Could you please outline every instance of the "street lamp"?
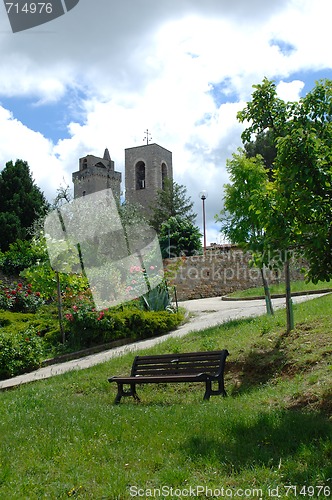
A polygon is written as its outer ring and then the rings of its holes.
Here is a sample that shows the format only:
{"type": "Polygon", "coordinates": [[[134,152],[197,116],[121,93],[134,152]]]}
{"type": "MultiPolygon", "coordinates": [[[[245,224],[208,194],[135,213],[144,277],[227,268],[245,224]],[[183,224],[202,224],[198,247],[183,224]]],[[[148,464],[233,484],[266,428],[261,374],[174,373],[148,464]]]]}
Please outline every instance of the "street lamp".
{"type": "Polygon", "coordinates": [[[203,233],[204,243],[203,247],[204,251],[204,256],[206,252],[206,225],[205,206],[205,201],[207,198],[208,194],[206,190],[202,190],[199,195],[201,200],[202,200],[203,221],[203,233]]]}

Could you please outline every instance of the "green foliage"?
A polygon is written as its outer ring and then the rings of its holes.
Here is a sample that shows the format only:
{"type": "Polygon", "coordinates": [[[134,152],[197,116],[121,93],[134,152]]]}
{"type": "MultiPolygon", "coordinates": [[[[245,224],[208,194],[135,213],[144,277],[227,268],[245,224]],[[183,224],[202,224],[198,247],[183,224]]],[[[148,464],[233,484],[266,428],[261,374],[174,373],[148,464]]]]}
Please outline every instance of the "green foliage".
{"type": "Polygon", "coordinates": [[[152,215],[150,222],[151,226],[159,233],[162,224],[167,222],[172,217],[179,217],[183,220],[188,221],[193,225],[197,215],[192,211],[194,203],[191,201],[190,197],[187,197],[187,191],[185,186],[178,184],[170,179],[165,179],[164,188],[158,191],[157,200],[152,207],[151,205],[152,215]]]}
{"type": "Polygon", "coordinates": [[[163,283],[152,289],[141,297],[141,301],[143,305],[147,310],[152,311],[163,311],[168,310],[172,311],[170,298],[168,288],[165,283],[163,283]]]}
{"type": "Polygon", "coordinates": [[[0,328],[0,379],[4,379],[19,375],[26,372],[39,368],[43,353],[43,342],[34,328],[28,327],[25,331],[21,332],[12,331],[10,332],[2,332],[0,328]]]}
{"type": "Polygon", "coordinates": [[[264,248],[266,221],[271,213],[270,186],[266,169],[264,165],[263,158],[259,156],[248,158],[244,151],[239,149],[237,153],[234,153],[232,159],[227,161],[227,169],[231,182],[224,186],[225,191],[224,208],[216,218],[221,224],[221,230],[232,243],[238,244],[255,252],[259,251],[263,252],[264,248]]]}
{"type": "Polygon", "coordinates": [[[106,343],[121,338],[129,338],[133,340],[142,339],[153,336],[159,335],[175,328],[183,318],[182,313],[173,313],[169,311],[144,311],[136,307],[113,308],[108,310],[96,311],[87,307],[82,307],[78,308],[74,306],[66,315],[66,319],[67,323],[66,327],[69,332],[68,337],[69,344],[80,348],[106,343]]]}
{"type": "Polygon", "coordinates": [[[39,307],[43,304],[43,300],[39,291],[33,292],[31,284],[25,285],[19,282],[16,286],[9,288],[0,286],[0,309],[7,310],[14,312],[35,313],[39,307]]]}
{"type": "Polygon", "coordinates": [[[16,240],[15,242],[10,244],[8,250],[1,255],[0,265],[4,273],[18,275],[22,271],[27,268],[34,265],[47,258],[45,251],[33,242],[26,240],[16,240]]]}
{"type": "Polygon", "coordinates": [[[266,224],[266,244],[273,248],[286,249],[291,248],[304,255],[309,265],[308,278],[314,281],[332,279],[332,261],[330,257],[332,253],[332,170],[331,148],[332,138],[331,112],[332,108],[332,80],[320,80],[311,91],[297,102],[285,102],[278,98],[275,83],[264,78],[262,84],[254,86],[255,90],[252,99],[238,115],[240,121],[248,121],[249,125],[243,133],[242,138],[245,144],[251,141],[252,134],[260,134],[270,131],[274,139],[277,151],[274,166],[274,177],[272,189],[273,202],[272,210],[266,224]]]}
{"type": "Polygon", "coordinates": [[[148,221],[144,215],[144,208],[140,204],[136,203],[136,204],[126,201],[118,207],[119,216],[124,227],[131,226],[137,224],[141,225],[143,223],[148,223],[148,221]]]}
{"type": "Polygon", "coordinates": [[[277,150],[274,137],[272,130],[267,130],[266,132],[262,132],[257,134],[254,141],[249,142],[244,144],[246,154],[249,158],[253,158],[259,155],[263,158],[265,167],[268,173],[268,177],[271,182],[273,180],[273,176],[274,164],[277,153],[277,150]]]}
{"type": "Polygon", "coordinates": [[[280,498],[296,498],[289,489],[290,484],[297,487],[298,498],[329,498],[330,494],[332,440],[331,421],[331,371],[329,364],[331,353],[330,334],[332,301],[331,296],[298,305],[299,323],[293,335],[285,335],[282,312],[277,311],[275,318],[251,318],[223,324],[212,329],[192,333],[182,338],[171,339],[141,353],[150,354],[198,351],[211,346],[215,349],[227,348],[231,354],[226,363],[226,380],[227,398],[215,397],[208,402],[202,401],[203,384],[184,384],[152,385],[138,388],[141,403],[126,397],[119,407],[111,404],[117,387],[107,382],[108,376],[129,374],[135,353],[129,353],[85,370],[78,370],[0,393],[0,442],[1,466],[0,497],[4,499],[45,498],[130,499],[130,485],[152,493],[141,498],[153,497],[153,489],[164,485],[174,490],[205,485],[210,489],[197,497],[213,497],[209,490],[227,491],[230,497],[241,489],[252,497],[268,499],[278,486],[280,498]],[[308,493],[309,484],[317,494],[298,494],[304,485],[308,493]]]}
{"type": "Polygon", "coordinates": [[[174,257],[183,255],[190,256],[201,252],[202,248],[201,241],[201,234],[197,226],[188,220],[178,215],[169,218],[167,222],[162,223],[159,233],[159,238],[160,246],[163,258],[174,257]]]}
{"type": "Polygon", "coordinates": [[[19,239],[23,240],[29,237],[28,229],[38,217],[45,214],[48,208],[48,204],[43,194],[33,181],[28,163],[18,159],[14,164],[10,161],[0,173],[0,224],[1,228],[0,237],[0,247],[3,252],[9,248],[9,244],[19,239]]]}
{"type": "MultiPolygon", "coordinates": [[[[20,275],[32,284],[33,289],[38,289],[43,299],[49,301],[55,300],[57,293],[57,287],[56,272],[53,270],[48,262],[42,262],[23,271],[20,275]]],[[[75,274],[59,273],[60,276],[61,288],[63,292],[67,291],[68,295],[72,295],[73,297],[81,293],[84,293],[88,286],[87,278],[81,274],[75,274]]]]}

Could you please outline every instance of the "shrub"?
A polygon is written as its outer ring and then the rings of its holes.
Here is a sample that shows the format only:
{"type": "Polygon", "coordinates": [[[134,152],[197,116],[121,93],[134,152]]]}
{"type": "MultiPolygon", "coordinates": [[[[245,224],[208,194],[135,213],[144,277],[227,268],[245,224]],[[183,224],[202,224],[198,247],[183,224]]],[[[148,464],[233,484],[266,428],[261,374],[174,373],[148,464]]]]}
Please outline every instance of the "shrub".
{"type": "Polygon", "coordinates": [[[0,309],[9,310],[13,312],[26,312],[35,313],[39,307],[44,303],[40,295],[40,292],[33,292],[31,284],[25,285],[18,283],[17,285],[11,288],[5,287],[0,287],[0,309]]]}
{"type": "Polygon", "coordinates": [[[66,314],[66,326],[69,331],[68,340],[70,344],[79,347],[88,347],[99,344],[110,342],[117,339],[122,338],[140,339],[162,334],[175,328],[181,321],[184,318],[180,312],[174,313],[167,311],[144,311],[137,308],[128,306],[121,310],[118,308],[97,312],[97,311],[74,307],[70,312],[66,314]]]}
{"type": "Polygon", "coordinates": [[[9,249],[1,255],[0,260],[0,264],[4,272],[11,275],[17,275],[26,268],[31,266],[35,264],[43,258],[45,258],[44,251],[30,241],[24,240],[18,240],[15,242],[10,244],[9,249]]]}
{"type": "MultiPolygon", "coordinates": [[[[32,287],[39,290],[44,300],[51,301],[56,299],[57,293],[57,283],[56,272],[53,270],[48,262],[42,262],[37,265],[32,266],[24,270],[20,275],[27,281],[32,284],[32,287]]],[[[86,278],[81,274],[59,273],[60,284],[63,295],[69,298],[74,298],[78,295],[85,292],[88,288],[88,283],[86,278]]]]}
{"type": "Polygon", "coordinates": [[[31,327],[22,332],[0,332],[0,379],[6,379],[38,368],[43,354],[43,343],[35,329],[31,327]]]}

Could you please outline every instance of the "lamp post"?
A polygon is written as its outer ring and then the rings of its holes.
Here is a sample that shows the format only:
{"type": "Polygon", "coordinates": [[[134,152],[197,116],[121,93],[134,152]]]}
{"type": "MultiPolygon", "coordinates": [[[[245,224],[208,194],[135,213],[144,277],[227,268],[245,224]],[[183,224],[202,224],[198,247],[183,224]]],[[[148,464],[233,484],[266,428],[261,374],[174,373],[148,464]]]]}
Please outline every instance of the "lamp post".
{"type": "Polygon", "coordinates": [[[199,196],[202,201],[202,205],[203,223],[203,240],[204,242],[203,246],[204,254],[205,256],[206,250],[206,225],[205,206],[205,201],[207,198],[208,194],[206,190],[202,190],[204,191],[201,191],[199,196]]]}

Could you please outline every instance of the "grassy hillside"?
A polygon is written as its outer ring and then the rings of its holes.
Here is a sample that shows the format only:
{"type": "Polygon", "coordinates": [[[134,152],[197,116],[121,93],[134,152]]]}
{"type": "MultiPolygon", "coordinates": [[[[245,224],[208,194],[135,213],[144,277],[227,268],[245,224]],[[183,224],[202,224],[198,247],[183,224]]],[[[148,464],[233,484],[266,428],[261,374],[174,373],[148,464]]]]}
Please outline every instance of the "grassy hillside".
{"type": "Polygon", "coordinates": [[[132,353],[87,370],[67,374],[0,393],[0,499],[59,499],[71,497],[85,499],[129,499],[134,497],[185,498],[192,492],[199,498],[218,498],[234,495],[250,498],[271,498],[271,493],[278,492],[280,498],[328,498],[332,493],[332,424],[331,317],[332,295],[296,305],[296,328],[290,335],[285,335],[285,312],[279,310],[274,318],[266,317],[235,321],[178,339],[171,339],[148,352],[176,352],[227,348],[231,354],[227,361],[226,388],[229,398],[215,397],[203,403],[204,388],[202,384],[183,384],[138,387],[141,403],[127,397],[117,407],[112,404],[117,387],[106,382],[110,374],[128,374],[133,358],[132,353]]]}

